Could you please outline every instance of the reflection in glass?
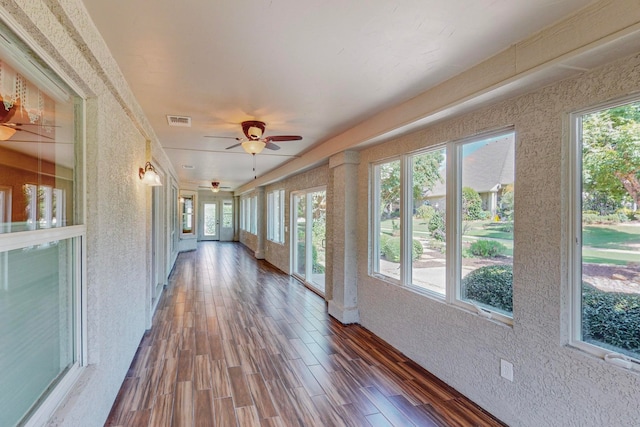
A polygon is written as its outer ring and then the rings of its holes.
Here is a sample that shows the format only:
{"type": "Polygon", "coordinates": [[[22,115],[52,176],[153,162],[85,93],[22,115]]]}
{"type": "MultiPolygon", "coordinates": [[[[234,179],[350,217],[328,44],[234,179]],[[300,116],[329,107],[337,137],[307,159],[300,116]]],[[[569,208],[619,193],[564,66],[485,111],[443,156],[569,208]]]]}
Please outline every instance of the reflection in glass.
{"type": "Polygon", "coordinates": [[[0,232],[14,232],[75,225],[75,208],[72,197],[76,188],[75,154],[77,141],[81,137],[74,120],[77,98],[61,90],[57,84],[50,87],[36,85],[23,75],[18,64],[9,63],[6,59],[0,59],[0,156],[0,191],[2,203],[0,207],[0,232]]]}
{"type": "Polygon", "coordinates": [[[1,374],[0,389],[0,426],[14,426],[27,412],[32,404],[38,400],[75,361],[74,334],[74,305],[75,285],[73,281],[74,244],[70,239],[0,253],[0,370],[1,374]]]}

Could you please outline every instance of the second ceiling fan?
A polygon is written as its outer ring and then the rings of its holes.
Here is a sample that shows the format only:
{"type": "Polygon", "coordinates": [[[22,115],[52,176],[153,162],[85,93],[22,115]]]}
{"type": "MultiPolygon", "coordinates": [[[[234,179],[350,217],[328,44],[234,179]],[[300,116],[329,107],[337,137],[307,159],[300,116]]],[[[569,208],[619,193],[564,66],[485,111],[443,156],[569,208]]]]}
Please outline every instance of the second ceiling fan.
{"type": "Polygon", "coordinates": [[[279,150],[281,147],[273,143],[273,141],[279,142],[301,140],[303,136],[295,135],[280,135],[263,137],[266,126],[264,122],[252,120],[250,121],[245,121],[241,123],[242,128],[245,138],[234,138],[240,142],[226,148],[228,150],[240,146],[248,153],[253,155],[258,154],[265,148],[272,150],[279,150]]]}

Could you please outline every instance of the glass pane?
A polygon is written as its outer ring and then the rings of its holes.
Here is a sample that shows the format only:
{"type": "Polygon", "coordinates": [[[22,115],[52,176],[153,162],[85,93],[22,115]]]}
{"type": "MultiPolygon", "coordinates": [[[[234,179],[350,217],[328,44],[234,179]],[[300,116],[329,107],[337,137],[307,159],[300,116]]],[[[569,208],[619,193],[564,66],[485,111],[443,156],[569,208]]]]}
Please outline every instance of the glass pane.
{"type": "Polygon", "coordinates": [[[412,157],[412,196],[413,220],[411,225],[412,245],[412,279],[413,285],[444,295],[446,286],[446,256],[445,225],[446,187],[445,148],[412,157]]]}
{"type": "Polygon", "coordinates": [[[204,206],[204,235],[211,237],[216,236],[217,232],[216,231],[216,226],[217,216],[216,212],[217,204],[210,204],[206,203],[204,206]]]}
{"type": "Polygon", "coordinates": [[[223,203],[223,210],[222,215],[223,213],[222,226],[225,228],[232,228],[233,224],[233,205],[231,201],[226,201],[224,202],[223,203]]]}
{"type": "Polygon", "coordinates": [[[513,218],[515,148],[513,132],[509,134],[464,144],[461,148],[462,172],[460,208],[461,252],[461,280],[460,299],[508,316],[512,313],[513,218]]]}
{"type": "Polygon", "coordinates": [[[303,277],[306,277],[306,195],[297,196],[297,194],[294,198],[294,222],[296,229],[296,237],[294,251],[295,252],[294,259],[294,272],[303,277]]]}
{"type": "Polygon", "coordinates": [[[71,240],[64,240],[0,253],[0,370],[2,377],[0,384],[0,426],[13,426],[26,414],[29,409],[75,361],[74,332],[74,284],[73,280],[74,262],[73,244],[71,240]]]}
{"type": "Polygon", "coordinates": [[[76,148],[82,136],[75,118],[76,106],[80,101],[69,91],[62,90],[62,82],[48,87],[29,81],[23,74],[24,66],[10,58],[0,58],[0,67],[2,71],[0,78],[0,156],[0,233],[14,232],[71,225],[75,224],[76,215],[73,197],[76,191],[77,181],[76,148]]]}
{"type": "Polygon", "coordinates": [[[312,236],[312,260],[311,283],[320,291],[324,293],[325,289],[326,245],[326,191],[319,191],[311,194],[312,206],[313,206],[311,230],[312,236]]]}
{"type": "Polygon", "coordinates": [[[181,198],[182,202],[182,233],[188,234],[193,232],[193,198],[190,196],[185,196],[181,198]]]}
{"type": "Polygon", "coordinates": [[[281,191],[275,191],[273,194],[273,205],[272,210],[273,214],[272,229],[272,240],[276,242],[282,242],[281,231],[282,217],[283,213],[281,210],[281,191]]]}
{"type": "Polygon", "coordinates": [[[400,160],[395,161],[376,166],[376,187],[378,199],[378,228],[379,232],[378,241],[378,252],[377,272],[386,276],[400,279],[400,202],[400,160]]]}
{"type": "Polygon", "coordinates": [[[638,209],[640,193],[640,101],[586,115],[582,119],[582,282],[581,286],[582,292],[582,339],[587,342],[640,360],[640,213],[638,209]]]}

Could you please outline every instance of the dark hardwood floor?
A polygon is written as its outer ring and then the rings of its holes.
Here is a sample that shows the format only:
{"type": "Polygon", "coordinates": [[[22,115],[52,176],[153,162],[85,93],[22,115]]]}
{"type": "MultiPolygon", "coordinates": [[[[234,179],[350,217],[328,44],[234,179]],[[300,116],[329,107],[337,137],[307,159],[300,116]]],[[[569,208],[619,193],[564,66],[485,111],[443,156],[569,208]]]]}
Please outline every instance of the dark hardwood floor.
{"type": "Polygon", "coordinates": [[[327,314],[325,302],[298,282],[262,261],[258,261],[241,244],[209,242],[200,244],[197,251],[180,254],[168,287],[155,315],[152,328],[143,338],[106,423],[107,426],[458,426],[498,426],[503,425],[461,395],[365,329],[357,325],[343,326],[327,314]]]}

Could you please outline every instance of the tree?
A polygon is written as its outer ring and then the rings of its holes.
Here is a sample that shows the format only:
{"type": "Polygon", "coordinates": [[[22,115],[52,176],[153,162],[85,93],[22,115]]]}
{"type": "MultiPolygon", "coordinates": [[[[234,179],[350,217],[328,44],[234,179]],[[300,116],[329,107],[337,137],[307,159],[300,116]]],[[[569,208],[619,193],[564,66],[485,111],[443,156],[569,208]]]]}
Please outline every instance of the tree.
{"type": "Polygon", "coordinates": [[[477,191],[470,187],[462,187],[462,219],[466,221],[480,220],[485,218],[485,214],[482,208],[482,200],[480,196],[477,191]]]}
{"type": "MultiPolygon", "coordinates": [[[[419,205],[424,201],[428,193],[438,181],[442,182],[443,179],[440,173],[444,158],[443,152],[440,150],[413,156],[412,169],[412,175],[413,179],[412,192],[414,205],[419,205]]],[[[395,208],[400,202],[400,161],[394,161],[380,165],[380,203],[381,215],[387,215],[391,216],[395,208]]]]}
{"type": "Polygon", "coordinates": [[[584,115],[583,121],[583,190],[587,195],[601,193],[607,194],[617,200],[621,204],[626,201],[631,202],[635,211],[640,200],[640,102],[584,115]]]}

